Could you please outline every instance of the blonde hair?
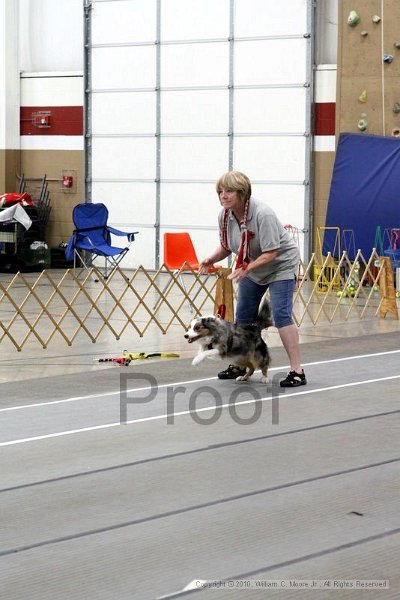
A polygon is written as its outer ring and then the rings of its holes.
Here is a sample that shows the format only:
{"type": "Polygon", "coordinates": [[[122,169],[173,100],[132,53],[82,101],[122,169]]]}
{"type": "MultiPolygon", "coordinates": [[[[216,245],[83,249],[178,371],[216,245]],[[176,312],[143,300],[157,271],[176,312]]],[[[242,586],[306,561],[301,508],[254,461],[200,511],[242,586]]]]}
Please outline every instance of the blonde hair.
{"type": "Polygon", "coordinates": [[[244,203],[250,198],[251,194],[251,184],[249,178],[245,174],[238,171],[231,171],[224,174],[217,180],[216,187],[217,194],[219,195],[223,188],[229,190],[236,191],[240,199],[244,203]]]}

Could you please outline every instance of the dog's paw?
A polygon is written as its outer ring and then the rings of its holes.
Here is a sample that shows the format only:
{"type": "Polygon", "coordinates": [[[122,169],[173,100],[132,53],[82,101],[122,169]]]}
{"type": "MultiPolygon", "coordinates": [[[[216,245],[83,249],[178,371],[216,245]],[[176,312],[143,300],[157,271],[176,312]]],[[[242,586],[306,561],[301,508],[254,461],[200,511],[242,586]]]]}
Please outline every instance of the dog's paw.
{"type": "Polygon", "coordinates": [[[203,359],[201,356],[197,355],[197,357],[196,355],[192,361],[192,365],[195,366],[199,364],[203,359]]]}
{"type": "Polygon", "coordinates": [[[262,376],[261,375],[260,382],[261,383],[265,384],[269,382],[269,381],[268,377],[262,376]]]}
{"type": "Polygon", "coordinates": [[[242,382],[244,381],[248,381],[248,375],[244,375],[242,376],[238,376],[236,379],[236,381],[242,382]]]}

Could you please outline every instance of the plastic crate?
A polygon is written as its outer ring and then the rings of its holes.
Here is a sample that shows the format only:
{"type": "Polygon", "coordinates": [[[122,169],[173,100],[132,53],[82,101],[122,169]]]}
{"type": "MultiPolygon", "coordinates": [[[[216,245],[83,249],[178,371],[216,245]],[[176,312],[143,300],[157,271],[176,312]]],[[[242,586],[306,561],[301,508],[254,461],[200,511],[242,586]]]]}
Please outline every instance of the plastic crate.
{"type": "Polygon", "coordinates": [[[50,249],[42,247],[35,249],[23,249],[18,252],[18,257],[25,265],[30,266],[41,266],[44,268],[49,268],[51,265],[51,254],[50,249]]]}
{"type": "Polygon", "coordinates": [[[0,242],[5,243],[15,243],[17,238],[17,234],[15,230],[13,231],[8,231],[0,230],[0,242]]]}

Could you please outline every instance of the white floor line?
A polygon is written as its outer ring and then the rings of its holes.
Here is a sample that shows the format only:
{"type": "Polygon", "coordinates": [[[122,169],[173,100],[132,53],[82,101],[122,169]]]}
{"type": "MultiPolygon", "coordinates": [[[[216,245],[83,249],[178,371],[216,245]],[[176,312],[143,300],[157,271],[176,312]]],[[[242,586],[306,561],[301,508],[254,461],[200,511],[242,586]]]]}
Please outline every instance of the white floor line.
{"type": "MultiPolygon", "coordinates": [[[[188,415],[192,413],[197,413],[216,410],[214,405],[209,407],[199,408],[195,410],[187,410],[169,414],[156,415],[133,420],[129,420],[125,423],[116,422],[95,426],[72,430],[70,430],[33,437],[18,439],[0,443],[0,447],[15,445],[59,437],[80,433],[105,429],[113,427],[144,423],[164,419],[188,415]]],[[[372,379],[315,389],[289,393],[285,393],[282,399],[286,399],[295,396],[302,396],[334,390],[358,386],[392,380],[400,379],[400,375],[396,375],[387,377],[372,379]]],[[[267,400],[271,400],[270,396],[263,398],[255,398],[235,403],[235,406],[239,406],[259,402],[263,402],[267,400]]],[[[230,403],[218,405],[218,409],[230,407],[230,403]]]]}
{"type": "MultiPolygon", "coordinates": [[[[110,396],[117,396],[121,393],[120,390],[110,392],[74,397],[58,400],[35,403],[10,407],[0,409],[0,412],[4,412],[20,410],[65,403],[81,401],[110,396]]],[[[314,362],[304,363],[304,367],[320,365],[352,360],[366,359],[376,357],[400,353],[400,350],[388,351],[340,358],[314,362]]],[[[216,380],[218,377],[208,377],[206,378],[182,381],[159,385],[158,388],[161,389],[167,387],[200,383],[216,380]]],[[[143,391],[152,389],[151,385],[146,387],[128,389],[127,394],[139,391],[143,391]]],[[[270,368],[268,372],[286,370],[290,368],[288,364],[283,366],[270,368]]]]}

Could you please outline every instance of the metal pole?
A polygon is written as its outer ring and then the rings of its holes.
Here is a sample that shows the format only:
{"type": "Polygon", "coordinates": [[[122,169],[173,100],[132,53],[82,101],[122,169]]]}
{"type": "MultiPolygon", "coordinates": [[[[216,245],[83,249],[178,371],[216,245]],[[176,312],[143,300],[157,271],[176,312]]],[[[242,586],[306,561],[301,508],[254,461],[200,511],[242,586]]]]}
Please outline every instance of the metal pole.
{"type": "Polygon", "coordinates": [[[84,0],[84,164],[85,174],[84,172],[85,187],[84,191],[85,197],[85,202],[92,202],[92,121],[91,98],[91,72],[92,68],[91,59],[91,15],[92,5],[91,0],[84,0]]]}
{"type": "Polygon", "coordinates": [[[228,171],[233,171],[234,132],[234,0],[230,0],[229,45],[229,118],[229,131],[228,133],[229,139],[228,171]]]}
{"type": "Polygon", "coordinates": [[[313,182],[314,178],[313,143],[313,117],[314,95],[315,49],[315,9],[316,5],[314,0],[308,0],[307,5],[307,24],[308,32],[306,38],[307,47],[306,58],[307,63],[306,68],[306,136],[305,159],[305,179],[304,202],[304,261],[306,265],[309,262],[312,251],[313,227],[313,204],[314,186],[313,182]]]}
{"type": "Polygon", "coordinates": [[[161,0],[157,0],[157,26],[156,53],[156,178],[155,176],[156,188],[155,241],[155,268],[158,269],[160,265],[160,214],[161,192],[161,42],[161,0]]]}

